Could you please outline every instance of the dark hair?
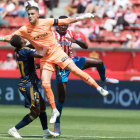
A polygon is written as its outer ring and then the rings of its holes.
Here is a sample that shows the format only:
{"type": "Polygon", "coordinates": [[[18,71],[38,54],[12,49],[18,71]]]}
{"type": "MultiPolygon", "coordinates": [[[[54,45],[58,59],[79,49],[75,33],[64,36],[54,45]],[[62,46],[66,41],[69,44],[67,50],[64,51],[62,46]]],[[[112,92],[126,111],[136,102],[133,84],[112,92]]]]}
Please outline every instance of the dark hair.
{"type": "Polygon", "coordinates": [[[34,6],[30,6],[32,7],[29,7],[28,11],[31,10],[37,10],[35,11],[39,12],[39,9],[36,7],[34,6]]]}
{"type": "Polygon", "coordinates": [[[68,18],[67,16],[63,15],[64,16],[60,16],[59,19],[63,19],[68,18]]]}
{"type": "Polygon", "coordinates": [[[13,35],[10,41],[10,44],[17,49],[16,50],[16,51],[20,50],[22,47],[21,37],[17,35],[13,35]]]}

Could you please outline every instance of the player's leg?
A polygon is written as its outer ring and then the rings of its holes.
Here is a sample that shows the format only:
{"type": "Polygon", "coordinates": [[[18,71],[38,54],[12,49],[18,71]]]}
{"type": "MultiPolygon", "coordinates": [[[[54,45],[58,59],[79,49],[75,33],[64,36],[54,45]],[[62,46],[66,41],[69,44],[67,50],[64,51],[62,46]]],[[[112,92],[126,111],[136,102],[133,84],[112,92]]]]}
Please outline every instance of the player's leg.
{"type": "Polygon", "coordinates": [[[101,83],[103,84],[107,83],[111,83],[115,84],[119,83],[119,81],[115,79],[106,78],[105,73],[105,66],[102,60],[95,58],[87,57],[83,67],[83,70],[89,68],[93,67],[97,67],[97,70],[99,74],[101,79],[101,83]]]}
{"type": "Polygon", "coordinates": [[[98,59],[99,58],[86,57],[86,60],[83,67],[83,70],[89,68],[93,67],[97,67],[97,70],[100,76],[101,80],[101,84],[111,83],[113,84],[117,84],[120,82],[116,79],[106,78],[105,73],[106,69],[105,71],[105,66],[102,60],[98,59]]]}
{"type": "Polygon", "coordinates": [[[52,109],[52,116],[50,120],[50,123],[55,123],[57,117],[60,115],[57,109],[56,108],[55,102],[54,95],[51,88],[51,79],[53,72],[49,70],[45,69],[41,69],[41,78],[43,89],[44,87],[45,94],[52,109]]]}
{"type": "Polygon", "coordinates": [[[65,101],[66,91],[66,87],[67,83],[66,82],[62,83],[57,83],[57,87],[58,97],[58,101],[56,102],[56,106],[60,114],[59,118],[58,116],[54,125],[54,132],[59,134],[60,135],[61,134],[60,129],[60,118],[62,113],[63,105],[65,101]]]}
{"type": "Polygon", "coordinates": [[[80,78],[87,83],[92,86],[96,88],[98,92],[104,96],[107,96],[109,94],[108,91],[105,90],[98,85],[93,78],[89,76],[90,75],[86,73],[77,67],[75,64],[62,49],[62,48],[58,50],[57,49],[56,55],[58,56],[55,60],[54,58],[54,63],[61,67],[62,69],[66,69],[68,70],[76,76],[80,78]]]}
{"type": "Polygon", "coordinates": [[[14,128],[9,129],[8,134],[16,138],[23,138],[19,135],[18,130],[20,129],[31,123],[32,121],[38,117],[40,111],[38,110],[40,110],[40,106],[38,107],[31,107],[30,111],[31,109],[31,112],[25,116],[24,117],[18,124],[13,127],[14,128]]]}
{"type": "Polygon", "coordinates": [[[100,91],[100,94],[104,95],[102,96],[107,96],[109,94],[108,91],[105,90],[98,85],[92,77],[90,77],[90,75],[80,69],[76,66],[74,62],[72,62],[66,66],[66,67],[64,68],[68,70],[76,76],[80,78],[85,82],[90,85],[96,88],[99,93],[100,91]]]}
{"type": "Polygon", "coordinates": [[[60,135],[53,132],[51,132],[48,128],[47,120],[46,107],[46,103],[40,94],[40,115],[39,116],[41,123],[43,131],[43,138],[46,138],[59,136],[60,135]]]}
{"type": "Polygon", "coordinates": [[[30,108],[30,113],[25,116],[17,125],[14,126],[16,127],[11,128],[8,132],[10,135],[16,138],[21,138],[21,137],[18,132],[18,130],[24,127],[29,124],[35,119],[39,116],[40,110],[40,102],[38,102],[38,95],[35,91],[34,93],[34,90],[32,86],[27,86],[29,87],[19,87],[20,92],[24,95],[25,99],[25,106],[26,108],[30,108]]]}

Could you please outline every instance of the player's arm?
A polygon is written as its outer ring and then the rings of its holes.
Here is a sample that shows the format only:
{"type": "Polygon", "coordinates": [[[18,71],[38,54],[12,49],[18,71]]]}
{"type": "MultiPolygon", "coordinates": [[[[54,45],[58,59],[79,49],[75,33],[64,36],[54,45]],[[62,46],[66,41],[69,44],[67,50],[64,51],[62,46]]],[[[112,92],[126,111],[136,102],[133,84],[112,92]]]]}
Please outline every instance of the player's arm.
{"type": "Polygon", "coordinates": [[[80,38],[76,39],[72,39],[67,37],[65,38],[69,40],[73,43],[74,43],[78,44],[81,48],[86,49],[88,49],[88,44],[87,46],[86,42],[85,42],[80,38]]]}
{"type": "Polygon", "coordinates": [[[90,18],[94,18],[94,15],[90,13],[85,13],[84,15],[77,17],[71,17],[63,19],[54,19],[54,21],[53,25],[55,26],[60,25],[62,25],[67,24],[65,25],[73,23],[84,20],[90,18]]]}
{"type": "Polygon", "coordinates": [[[7,35],[3,37],[0,37],[0,41],[5,42],[10,42],[10,41],[12,37],[12,36],[16,34],[17,35],[22,36],[22,31],[25,29],[22,27],[10,35],[7,35]]]}
{"type": "Polygon", "coordinates": [[[47,47],[43,47],[41,51],[36,51],[33,55],[34,58],[43,58],[45,56],[47,49],[47,47]]]}
{"type": "MultiPolygon", "coordinates": [[[[47,49],[48,48],[43,47],[41,51],[36,51],[33,55],[33,57],[38,58],[43,58],[46,53],[47,49]]],[[[32,49],[35,49],[33,45],[32,44],[29,44],[26,46],[32,49]]],[[[38,66],[37,65],[37,67],[38,67],[38,66]]]]}

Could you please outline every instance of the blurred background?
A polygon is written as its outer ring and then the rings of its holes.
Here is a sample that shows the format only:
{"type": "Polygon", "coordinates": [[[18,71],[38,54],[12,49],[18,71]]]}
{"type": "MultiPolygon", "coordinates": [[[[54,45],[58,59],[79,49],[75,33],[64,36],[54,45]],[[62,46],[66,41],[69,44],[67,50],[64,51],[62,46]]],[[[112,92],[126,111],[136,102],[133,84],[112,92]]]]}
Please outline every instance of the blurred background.
{"type": "MultiPolygon", "coordinates": [[[[67,95],[66,99],[65,106],[72,107],[83,107],[106,108],[133,109],[139,109],[140,99],[139,86],[140,88],[140,67],[139,63],[140,57],[140,50],[139,52],[140,44],[140,0],[35,0],[39,5],[40,18],[57,18],[62,15],[65,15],[69,17],[81,15],[85,13],[94,13],[98,16],[93,19],[90,19],[70,25],[69,28],[74,31],[88,44],[89,48],[88,50],[83,50],[77,45],[73,44],[73,52],[75,56],[82,56],[93,57],[102,59],[106,67],[106,77],[120,79],[120,83],[117,85],[102,85],[105,89],[109,90],[110,95],[104,98],[100,95],[92,88],[76,77],[70,73],[69,81],[67,89],[67,95]]],[[[20,75],[16,64],[14,51],[12,46],[8,43],[4,42],[0,42],[0,104],[19,105],[24,104],[24,99],[18,90],[18,83],[20,75]]],[[[0,0],[0,36],[4,36],[12,33],[28,22],[27,13],[24,8],[24,4],[27,0],[0,0]]],[[[92,68],[85,70],[88,73],[100,84],[99,81],[100,79],[98,74],[96,68],[92,68]]],[[[55,80],[55,73],[52,77],[52,88],[54,93],[57,99],[57,94],[55,80]]],[[[44,93],[42,88],[40,86],[40,90],[44,98],[44,93]]],[[[38,77],[41,71],[37,70],[38,77]]],[[[39,63],[39,59],[36,59],[36,63],[39,63]]],[[[53,30],[57,29],[54,26],[52,29],[53,30]]]]}

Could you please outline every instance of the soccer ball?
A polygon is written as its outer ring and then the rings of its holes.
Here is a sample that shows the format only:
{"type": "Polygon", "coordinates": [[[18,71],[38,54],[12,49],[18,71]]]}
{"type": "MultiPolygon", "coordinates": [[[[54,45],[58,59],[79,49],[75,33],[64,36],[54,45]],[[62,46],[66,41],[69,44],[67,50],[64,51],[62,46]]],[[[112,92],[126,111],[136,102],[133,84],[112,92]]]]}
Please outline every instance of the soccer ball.
{"type": "Polygon", "coordinates": [[[25,6],[24,4],[25,8],[25,9],[28,13],[28,9],[31,7],[35,7],[39,8],[38,4],[34,1],[32,0],[30,1],[25,2],[25,6]]]}

